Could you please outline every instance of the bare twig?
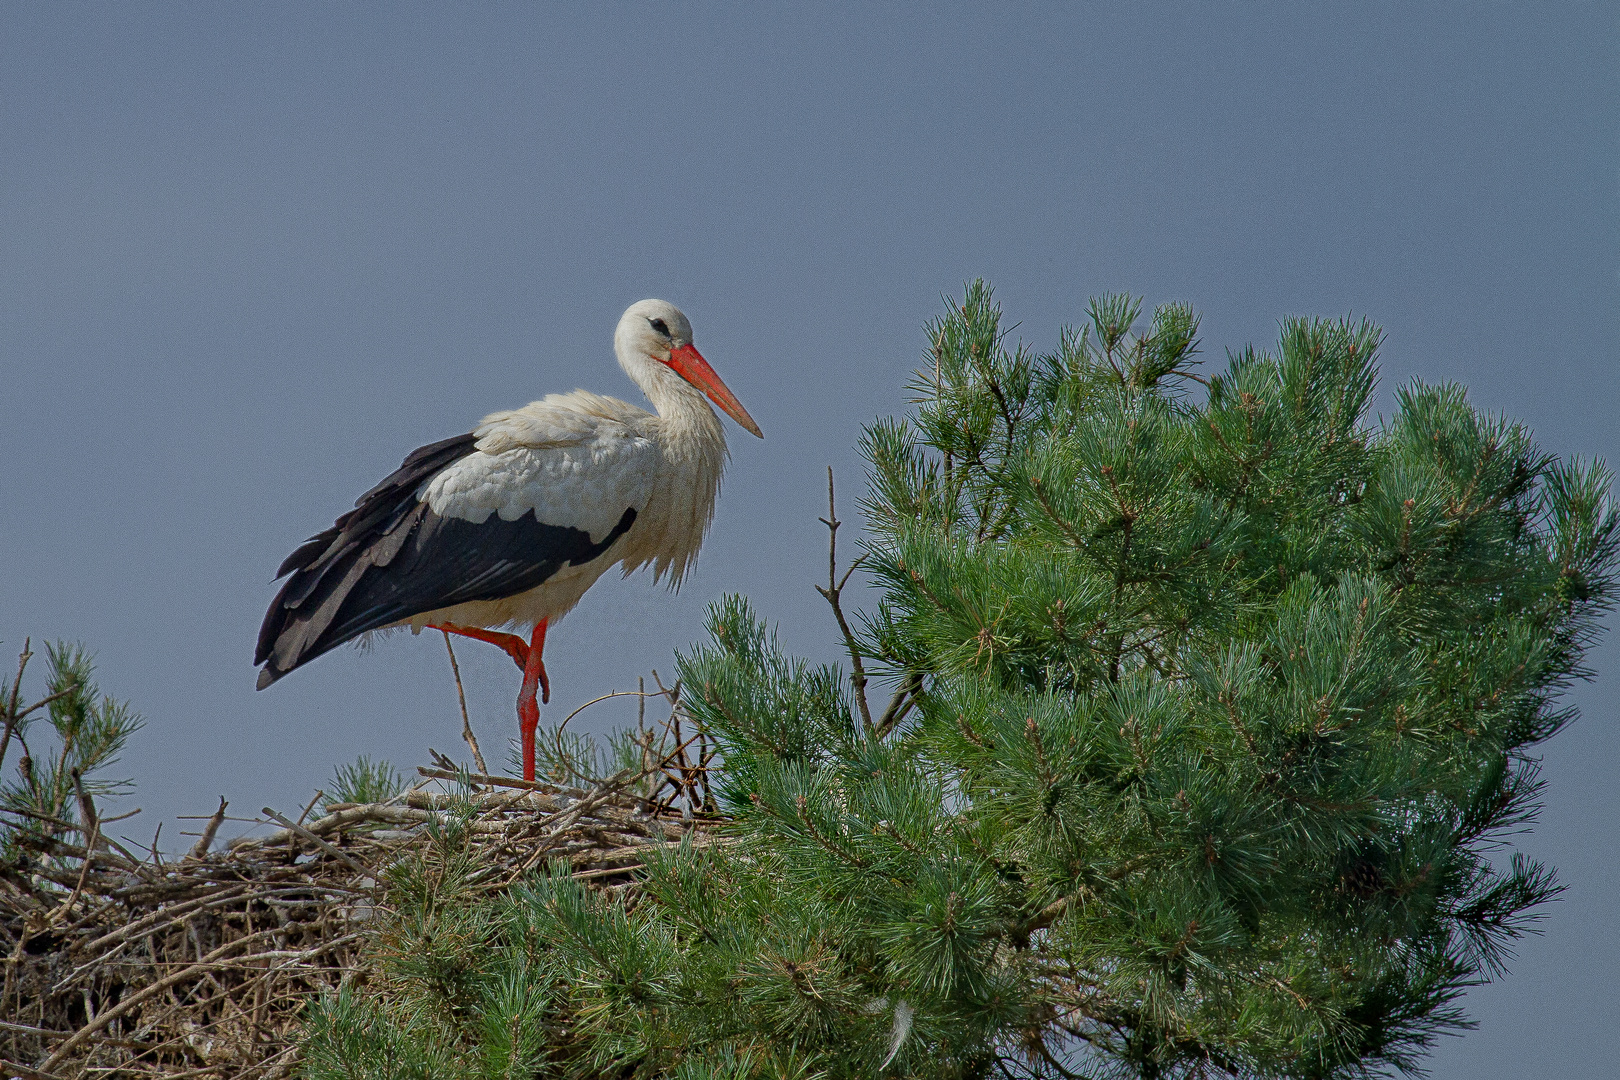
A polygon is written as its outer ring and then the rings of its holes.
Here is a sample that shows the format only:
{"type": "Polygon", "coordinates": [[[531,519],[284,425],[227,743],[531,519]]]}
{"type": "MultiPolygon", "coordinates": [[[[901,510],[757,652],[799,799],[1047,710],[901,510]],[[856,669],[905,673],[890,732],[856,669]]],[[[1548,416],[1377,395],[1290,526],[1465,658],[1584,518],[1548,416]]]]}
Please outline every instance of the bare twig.
{"type": "Polygon", "coordinates": [[[63,1080],[55,1074],[5,1059],[0,1058],[0,1067],[9,1075],[18,1077],[24,1080],[63,1080]]]}
{"type": "Polygon", "coordinates": [[[207,855],[219,828],[223,821],[228,804],[225,798],[221,796],[219,806],[215,813],[210,817],[201,836],[189,853],[191,858],[200,859],[207,855]]]}
{"type": "Polygon", "coordinates": [[[462,734],[470,749],[480,773],[488,773],[488,769],[471,726],[463,685],[459,670],[459,665],[452,646],[449,631],[442,631],[456,686],[463,723],[462,734]]]}
{"type": "Polygon", "coordinates": [[[151,858],[153,865],[161,870],[164,864],[162,858],[159,846],[159,839],[161,834],[162,822],[160,821],[155,829],[153,838],[150,847],[151,858]]]}
{"type": "Polygon", "coordinates": [[[363,874],[367,872],[365,867],[331,844],[300,824],[294,822],[268,807],[264,807],[263,813],[291,831],[315,844],[316,846],[344,862],[357,872],[363,874]]]}
{"type": "Polygon", "coordinates": [[[304,809],[297,820],[298,825],[303,824],[318,801],[322,798],[325,793],[321,790],[317,790],[315,794],[304,809]]]}
{"type": "Polygon", "coordinates": [[[417,771],[421,776],[433,779],[448,780],[457,780],[463,777],[469,781],[476,784],[524,789],[528,791],[545,792],[559,791],[560,785],[545,781],[526,781],[515,778],[471,773],[459,770],[418,766],[417,771]]]}
{"type": "MultiPolygon", "coordinates": [[[[646,707],[645,678],[638,675],[637,729],[637,742],[641,750],[641,768],[643,773],[648,775],[652,772],[651,749],[651,731],[646,727],[645,718],[646,707]]],[[[651,791],[645,793],[650,797],[651,791]]]]}
{"type": "Polygon", "coordinates": [[[685,799],[680,811],[685,818],[702,809],[706,778],[703,773],[704,750],[698,750],[698,760],[695,764],[686,751],[694,742],[706,747],[707,731],[681,707],[682,682],[678,679],[672,688],[665,688],[655,668],[652,673],[661,693],[669,699],[671,708],[668,718],[663,722],[664,732],[659,741],[658,758],[654,771],[661,777],[646,797],[653,801],[666,784],[672,790],[662,802],[655,803],[654,812],[661,813],[674,808],[678,801],[685,799]],[[692,722],[696,730],[690,737],[683,734],[682,718],[692,722]],[[673,748],[665,751],[666,739],[674,740],[673,748]]]}
{"type": "MultiPolygon", "coordinates": [[[[95,853],[100,847],[100,824],[92,799],[83,789],[81,769],[73,768],[71,774],[80,809],[82,819],[89,824],[85,825],[86,849],[87,853],[95,853]]],[[[82,893],[93,859],[87,855],[84,860],[78,880],[69,896],[50,916],[47,924],[54,926],[71,910],[82,893]]]]}
{"type": "Polygon", "coordinates": [[[648,694],[638,688],[638,691],[613,691],[589,700],[578,707],[566,716],[564,720],[558,725],[559,730],[580,713],[590,706],[606,700],[622,697],[637,697],[644,698],[650,696],[655,697],[664,696],[668,693],[662,690],[655,694],[648,694]]]}
{"type": "Polygon", "coordinates": [[[82,780],[82,769],[75,767],[70,772],[82,822],[86,825],[92,838],[87,841],[87,847],[94,850],[101,846],[100,839],[100,829],[101,821],[92,798],[85,790],[82,780]]]}
{"type": "Polygon", "coordinates": [[[841,595],[843,587],[862,560],[858,558],[848,568],[840,581],[837,571],[836,542],[837,532],[842,523],[836,516],[833,469],[830,465],[827,470],[829,512],[827,517],[819,519],[829,528],[828,587],[816,586],[817,591],[830,603],[850,656],[852,665],[851,682],[866,734],[870,737],[877,737],[866,695],[867,677],[859,647],[841,606],[841,595]]]}
{"type": "Polygon", "coordinates": [[[27,665],[33,654],[31,650],[31,638],[25,638],[25,645],[20,655],[17,673],[6,705],[4,719],[5,726],[3,736],[0,736],[0,766],[2,766],[14,731],[20,720],[18,709],[20,688],[27,665]]]}

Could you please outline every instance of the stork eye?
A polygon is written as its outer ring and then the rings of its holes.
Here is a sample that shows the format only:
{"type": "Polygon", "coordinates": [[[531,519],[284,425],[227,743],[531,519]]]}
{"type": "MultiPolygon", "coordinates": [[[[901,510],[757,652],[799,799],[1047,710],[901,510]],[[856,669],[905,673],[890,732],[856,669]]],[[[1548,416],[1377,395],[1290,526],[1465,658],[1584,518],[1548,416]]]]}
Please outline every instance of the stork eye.
{"type": "Polygon", "coordinates": [[[665,337],[669,337],[670,333],[664,320],[660,319],[650,319],[650,324],[653,329],[665,337]]]}

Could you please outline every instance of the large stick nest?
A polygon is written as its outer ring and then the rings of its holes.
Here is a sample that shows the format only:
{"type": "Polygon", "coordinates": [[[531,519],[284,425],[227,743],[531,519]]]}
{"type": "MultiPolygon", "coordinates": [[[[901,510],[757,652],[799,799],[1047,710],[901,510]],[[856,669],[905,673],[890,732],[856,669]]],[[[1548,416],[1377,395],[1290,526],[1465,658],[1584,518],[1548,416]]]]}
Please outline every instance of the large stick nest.
{"type": "Polygon", "coordinates": [[[47,830],[27,834],[25,858],[0,867],[0,939],[5,965],[0,1001],[0,1076],[62,1078],[147,1076],[241,1078],[283,1078],[296,1067],[298,1019],[314,997],[368,974],[361,946],[385,899],[379,884],[389,867],[429,842],[431,823],[449,813],[473,814],[470,833],[483,865],[479,887],[498,892],[548,860],[565,859],[579,876],[604,889],[626,889],[648,851],[681,841],[698,824],[631,791],[641,778],[625,772],[591,787],[562,787],[422,767],[418,785],[386,802],[332,805],[319,817],[300,824],[266,810],[266,822],[284,826],[268,835],[238,840],[222,853],[208,851],[226,809],[222,803],[190,855],[177,861],[136,857],[91,829],[80,847],[47,830]]]}

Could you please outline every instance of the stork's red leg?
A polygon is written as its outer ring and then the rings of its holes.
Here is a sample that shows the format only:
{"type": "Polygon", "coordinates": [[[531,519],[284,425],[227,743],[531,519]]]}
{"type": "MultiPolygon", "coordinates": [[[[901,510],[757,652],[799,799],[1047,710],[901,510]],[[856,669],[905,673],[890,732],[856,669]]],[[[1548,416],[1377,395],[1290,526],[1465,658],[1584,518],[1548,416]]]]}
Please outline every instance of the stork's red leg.
{"type": "Polygon", "coordinates": [[[517,705],[523,749],[524,779],[533,782],[535,774],[535,753],[534,740],[539,718],[539,704],[536,699],[538,690],[539,702],[549,702],[549,681],[543,662],[543,650],[548,622],[542,620],[535,626],[530,642],[517,635],[478,628],[463,627],[452,624],[429,624],[431,628],[487,642],[503,649],[525,673],[517,705]]]}
{"type": "Polygon", "coordinates": [[[520,636],[513,634],[479,628],[462,627],[452,624],[444,624],[429,624],[430,628],[479,640],[495,645],[507,653],[521,670],[526,670],[531,646],[520,636]]]}
{"type": "Polygon", "coordinates": [[[549,683],[542,659],[547,623],[543,619],[535,627],[531,640],[526,646],[527,654],[524,678],[517,705],[522,745],[524,779],[532,782],[535,778],[535,734],[539,718],[539,704],[536,700],[536,691],[540,692],[540,701],[549,701],[549,683]]]}

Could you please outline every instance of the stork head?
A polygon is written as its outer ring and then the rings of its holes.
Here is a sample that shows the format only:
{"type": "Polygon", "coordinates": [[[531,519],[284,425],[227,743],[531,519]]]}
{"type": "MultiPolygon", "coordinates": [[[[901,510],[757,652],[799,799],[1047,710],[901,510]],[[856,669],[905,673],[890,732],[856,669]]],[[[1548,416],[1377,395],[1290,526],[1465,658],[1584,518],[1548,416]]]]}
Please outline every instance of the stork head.
{"type": "Polygon", "coordinates": [[[657,402],[656,389],[672,374],[700,391],[747,430],[762,439],[762,432],[738,400],[693,345],[691,326],[683,312],[665,300],[647,299],[631,305],[622,316],[615,333],[615,348],[621,364],[636,382],[657,402]]]}

